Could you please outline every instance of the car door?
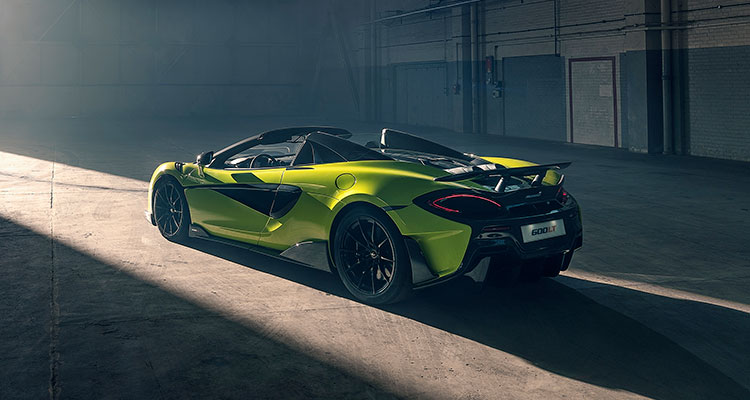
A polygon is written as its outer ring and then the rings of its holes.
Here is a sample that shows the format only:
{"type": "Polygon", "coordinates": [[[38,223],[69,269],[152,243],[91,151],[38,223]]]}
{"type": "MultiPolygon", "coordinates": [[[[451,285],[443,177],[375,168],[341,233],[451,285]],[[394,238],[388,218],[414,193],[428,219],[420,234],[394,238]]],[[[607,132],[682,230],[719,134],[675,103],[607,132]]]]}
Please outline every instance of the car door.
{"type": "Polygon", "coordinates": [[[188,187],[185,192],[190,208],[192,222],[199,225],[212,235],[257,245],[260,234],[268,222],[274,200],[284,169],[283,167],[247,168],[243,169],[229,168],[207,168],[197,168],[193,176],[197,181],[197,185],[188,187]]]}
{"type": "Polygon", "coordinates": [[[333,218],[332,210],[338,201],[334,196],[337,191],[335,180],[341,173],[340,168],[344,160],[330,151],[307,142],[301,150],[294,165],[287,168],[283,175],[273,208],[273,212],[264,231],[260,237],[260,244],[266,247],[282,250],[301,242],[328,240],[328,230],[333,218]],[[299,162],[306,154],[310,159],[299,162]],[[322,158],[326,153],[329,158],[322,158]]]}

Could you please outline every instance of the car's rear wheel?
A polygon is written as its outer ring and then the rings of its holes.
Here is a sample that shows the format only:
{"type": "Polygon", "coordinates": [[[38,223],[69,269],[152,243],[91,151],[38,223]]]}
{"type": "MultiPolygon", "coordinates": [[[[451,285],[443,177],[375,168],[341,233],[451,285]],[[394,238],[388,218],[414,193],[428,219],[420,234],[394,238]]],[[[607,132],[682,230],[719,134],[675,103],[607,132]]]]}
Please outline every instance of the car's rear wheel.
{"type": "Polygon", "coordinates": [[[154,190],[153,199],[153,210],[154,220],[162,236],[171,241],[180,242],[187,239],[190,221],[188,206],[182,186],[173,179],[165,178],[157,184],[154,190]]]}
{"type": "Polygon", "coordinates": [[[337,271],[344,285],[357,299],[370,304],[386,304],[403,300],[411,291],[411,273],[408,255],[403,238],[395,225],[386,215],[365,207],[358,207],[347,212],[338,223],[334,237],[332,251],[337,271]]]}

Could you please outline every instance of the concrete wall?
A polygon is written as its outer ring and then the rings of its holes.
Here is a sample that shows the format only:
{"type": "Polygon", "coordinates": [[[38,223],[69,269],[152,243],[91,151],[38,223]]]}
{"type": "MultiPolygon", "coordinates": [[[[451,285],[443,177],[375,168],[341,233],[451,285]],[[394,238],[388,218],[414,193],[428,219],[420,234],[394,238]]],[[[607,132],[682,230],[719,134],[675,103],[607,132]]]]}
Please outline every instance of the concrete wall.
{"type": "MultiPolygon", "coordinates": [[[[373,97],[371,109],[365,110],[368,118],[389,121],[409,121],[411,111],[397,106],[404,96],[411,102],[432,87],[444,88],[445,101],[431,102],[433,126],[448,127],[467,133],[476,132],[623,147],[632,151],[659,153],[665,150],[679,153],[750,161],[750,89],[750,4],[744,1],[672,0],[670,32],[672,68],[666,74],[671,90],[672,135],[663,133],[664,114],[662,99],[662,67],[661,13],[659,0],[489,0],[474,4],[440,9],[382,21],[355,29],[361,36],[354,55],[374,71],[363,70],[363,86],[375,88],[364,94],[373,97]],[[397,73],[405,68],[426,68],[444,63],[447,76],[421,76],[417,85],[397,73]],[[559,118],[564,124],[540,124],[550,116],[540,110],[565,110],[559,118]],[[509,64],[523,66],[521,71],[536,71],[533,81],[517,69],[508,71],[509,64]],[[544,66],[558,58],[562,71],[544,66]],[[491,73],[485,71],[485,57],[493,57],[491,73]],[[559,96],[561,82],[565,93],[559,96]],[[492,94],[501,88],[500,97],[492,94]],[[549,85],[535,84],[547,80],[549,85]]],[[[448,4],[427,0],[381,0],[364,2],[371,7],[363,22],[448,4]]],[[[419,120],[425,121],[424,111],[419,109],[419,120]]]]}
{"type": "Polygon", "coordinates": [[[158,0],[5,0],[0,3],[0,117],[42,117],[132,115],[180,116],[189,115],[286,115],[299,113],[303,108],[299,88],[311,77],[302,56],[302,20],[306,13],[301,1],[158,0]]]}
{"type": "Polygon", "coordinates": [[[432,126],[463,131],[623,147],[632,151],[658,153],[663,151],[750,161],[750,89],[750,2],[735,0],[672,0],[670,32],[672,69],[665,75],[670,84],[672,134],[664,135],[662,99],[660,0],[488,0],[450,8],[451,2],[431,0],[278,0],[5,0],[0,3],[0,117],[249,115],[253,116],[309,116],[367,120],[432,126]],[[442,8],[390,19],[386,18],[432,7],[442,8]]]}

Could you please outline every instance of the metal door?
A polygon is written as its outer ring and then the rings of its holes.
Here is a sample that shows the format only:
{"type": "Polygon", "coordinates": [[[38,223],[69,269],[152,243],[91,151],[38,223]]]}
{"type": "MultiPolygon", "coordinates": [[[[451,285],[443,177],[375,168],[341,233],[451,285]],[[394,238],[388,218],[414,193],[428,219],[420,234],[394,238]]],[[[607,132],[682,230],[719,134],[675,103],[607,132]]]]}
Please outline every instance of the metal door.
{"type": "Polygon", "coordinates": [[[615,57],[590,58],[570,59],[568,65],[570,121],[570,132],[571,142],[614,147],[618,147],[617,126],[617,95],[615,61],[615,57]]]}
{"type": "Polygon", "coordinates": [[[395,108],[396,122],[412,125],[425,126],[448,127],[448,119],[449,111],[446,84],[446,67],[444,63],[429,63],[425,64],[417,64],[401,65],[396,68],[396,87],[394,104],[395,108]]]}

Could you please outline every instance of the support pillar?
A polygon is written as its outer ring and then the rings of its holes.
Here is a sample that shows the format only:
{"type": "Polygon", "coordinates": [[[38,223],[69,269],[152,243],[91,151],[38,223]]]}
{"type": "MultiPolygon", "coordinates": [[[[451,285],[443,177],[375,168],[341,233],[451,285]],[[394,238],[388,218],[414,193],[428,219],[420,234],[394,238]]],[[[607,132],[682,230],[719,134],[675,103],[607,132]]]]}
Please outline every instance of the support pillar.
{"type": "MultiPolygon", "coordinates": [[[[636,152],[653,153],[662,153],[664,149],[661,54],[661,39],[659,30],[635,29],[627,32],[625,40],[625,52],[621,58],[621,73],[626,75],[626,92],[623,98],[626,103],[628,132],[622,139],[622,146],[636,152]]],[[[658,27],[660,23],[660,0],[625,0],[625,12],[628,26],[647,27],[658,27]]]]}

